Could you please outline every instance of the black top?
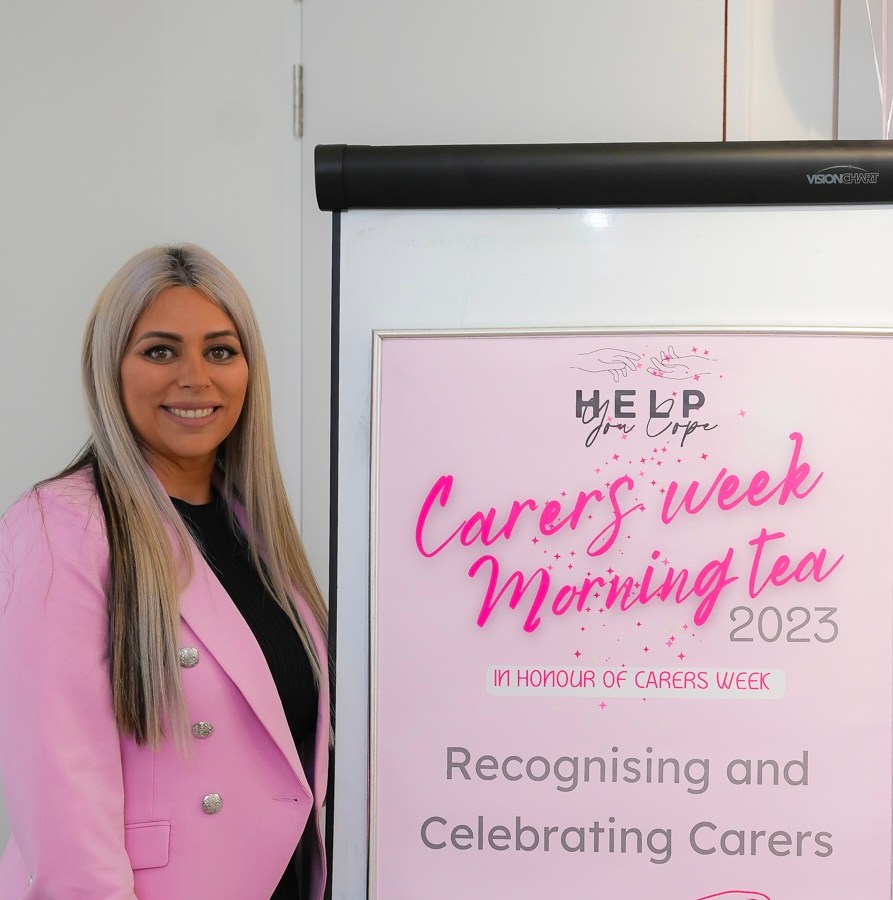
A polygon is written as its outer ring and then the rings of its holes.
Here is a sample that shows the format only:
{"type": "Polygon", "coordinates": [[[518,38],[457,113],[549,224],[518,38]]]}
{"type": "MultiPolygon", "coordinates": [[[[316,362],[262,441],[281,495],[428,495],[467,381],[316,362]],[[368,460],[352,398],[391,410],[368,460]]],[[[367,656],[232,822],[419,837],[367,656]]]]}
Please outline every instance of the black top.
{"type": "MultiPolygon", "coordinates": [[[[318,691],[307,653],[286,614],[265,587],[251,560],[247,539],[236,524],[230,525],[230,515],[222,498],[216,494],[211,503],[194,505],[172,497],[173,503],[195,539],[204,557],[252,631],[265,657],[281,700],[291,733],[305,768],[314,743],[318,702],[318,691]]],[[[306,866],[300,866],[300,846],[271,898],[298,898],[302,896],[297,874],[299,868],[306,877],[306,866]]],[[[304,833],[312,835],[313,830],[310,826],[304,833]]]]}

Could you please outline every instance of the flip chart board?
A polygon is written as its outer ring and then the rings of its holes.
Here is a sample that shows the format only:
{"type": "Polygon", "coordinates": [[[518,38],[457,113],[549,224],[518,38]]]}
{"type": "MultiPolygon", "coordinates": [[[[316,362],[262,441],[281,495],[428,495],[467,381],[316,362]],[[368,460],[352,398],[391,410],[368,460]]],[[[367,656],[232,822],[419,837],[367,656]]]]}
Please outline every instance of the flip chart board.
{"type": "MultiPolygon", "coordinates": [[[[338,681],[332,895],[368,879],[369,896],[382,898],[589,895],[746,898],[890,896],[893,611],[891,421],[888,387],[893,320],[886,249],[893,239],[891,155],[883,145],[818,145],[724,150],[710,145],[629,149],[636,163],[617,174],[616,148],[504,148],[503,164],[478,148],[393,148],[397,170],[388,174],[386,150],[357,147],[360,176],[344,170],[335,218],[332,577],[338,681]],[[577,172],[583,206],[547,207],[577,172]],[[663,187],[653,173],[672,174],[674,153],[690,187],[663,187]],[[525,183],[539,204],[525,205],[525,183]]],[[[349,161],[353,148],[321,148],[321,199],[335,158],[349,161]]]]}

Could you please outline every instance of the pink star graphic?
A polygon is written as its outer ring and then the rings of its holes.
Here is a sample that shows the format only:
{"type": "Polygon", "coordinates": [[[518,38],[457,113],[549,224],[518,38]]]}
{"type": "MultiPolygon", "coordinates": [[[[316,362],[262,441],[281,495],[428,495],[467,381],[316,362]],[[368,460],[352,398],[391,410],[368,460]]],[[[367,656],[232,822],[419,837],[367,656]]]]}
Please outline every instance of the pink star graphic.
{"type": "Polygon", "coordinates": [[[574,654],[576,658],[579,658],[581,656],[581,652],[578,650],[576,650],[574,654]]]}
{"type": "Polygon", "coordinates": [[[743,410],[740,410],[738,414],[740,417],[744,417],[746,415],[746,411],[742,409],[743,410]]]}
{"type": "Polygon", "coordinates": [[[534,545],[536,545],[539,541],[539,540],[535,535],[531,540],[534,545]]]}

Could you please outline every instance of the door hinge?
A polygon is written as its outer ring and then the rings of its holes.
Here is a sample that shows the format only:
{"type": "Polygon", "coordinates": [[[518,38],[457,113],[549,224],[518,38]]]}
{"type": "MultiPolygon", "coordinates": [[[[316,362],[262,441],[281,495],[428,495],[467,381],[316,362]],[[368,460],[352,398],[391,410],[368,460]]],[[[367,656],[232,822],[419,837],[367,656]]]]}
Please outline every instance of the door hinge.
{"type": "Polygon", "coordinates": [[[300,138],[303,136],[303,67],[300,63],[293,66],[293,132],[295,137],[300,138]]]}

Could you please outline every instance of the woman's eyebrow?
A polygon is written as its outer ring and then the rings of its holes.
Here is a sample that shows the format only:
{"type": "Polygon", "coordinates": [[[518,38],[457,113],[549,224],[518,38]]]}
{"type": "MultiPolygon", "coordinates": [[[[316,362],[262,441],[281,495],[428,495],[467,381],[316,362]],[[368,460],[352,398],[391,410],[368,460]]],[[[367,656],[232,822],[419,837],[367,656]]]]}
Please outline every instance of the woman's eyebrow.
{"type": "MultiPolygon", "coordinates": [[[[138,336],[134,341],[139,342],[148,339],[161,339],[176,342],[183,342],[183,336],[177,333],[160,331],[149,331],[138,336]]],[[[224,330],[206,333],[203,340],[214,340],[223,337],[231,337],[239,341],[237,333],[232,330],[224,330]]]]}
{"type": "Polygon", "coordinates": [[[149,331],[140,335],[135,339],[137,342],[148,339],[161,339],[178,342],[183,342],[183,336],[176,333],[159,331],[149,331]]]}
{"type": "Polygon", "coordinates": [[[232,337],[239,341],[238,334],[232,330],[226,330],[217,331],[205,334],[205,340],[212,340],[223,337],[232,337]]]}

